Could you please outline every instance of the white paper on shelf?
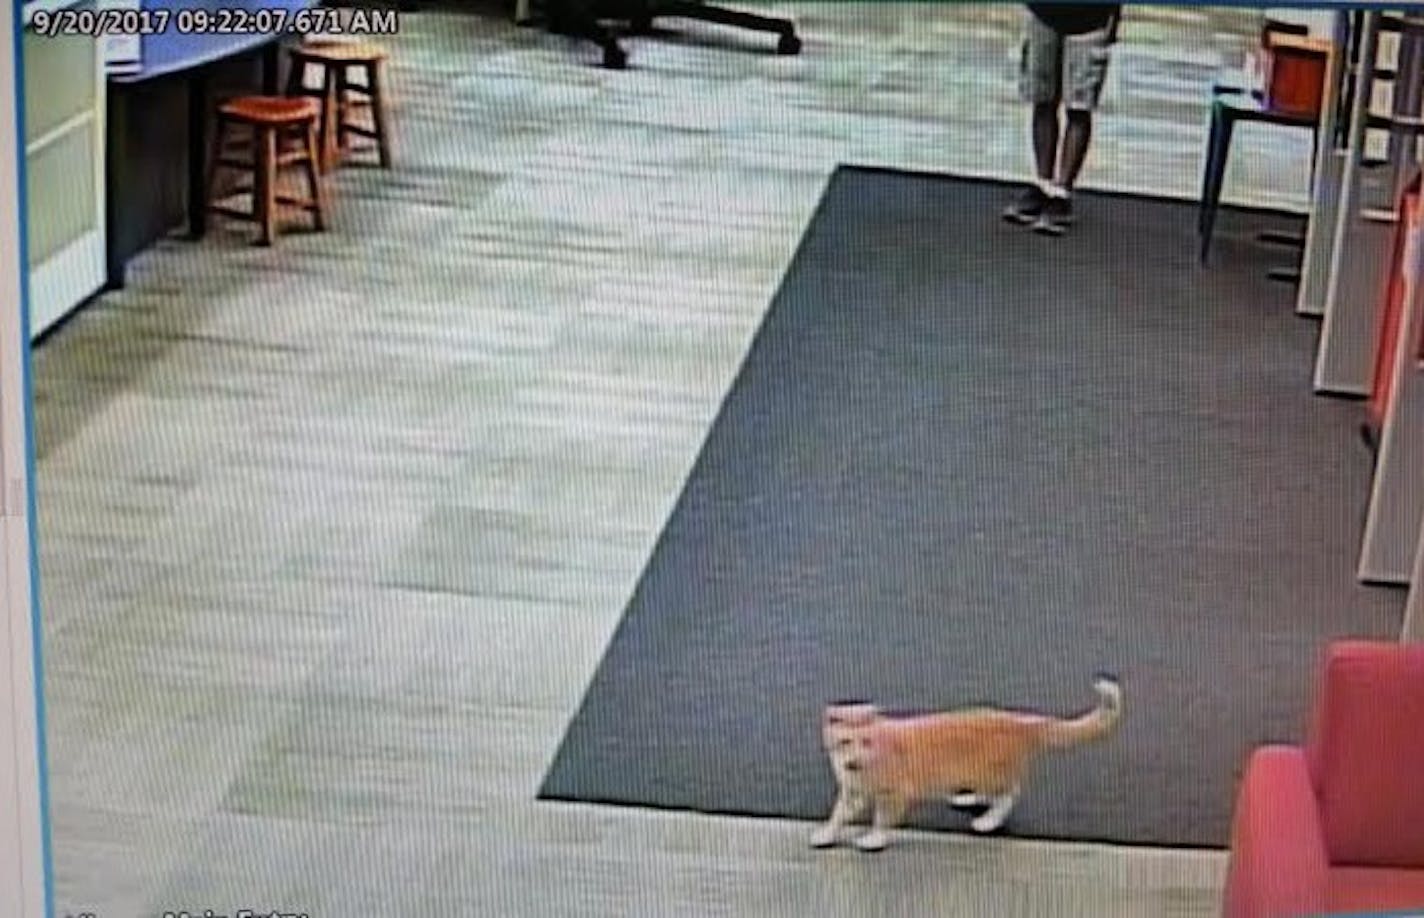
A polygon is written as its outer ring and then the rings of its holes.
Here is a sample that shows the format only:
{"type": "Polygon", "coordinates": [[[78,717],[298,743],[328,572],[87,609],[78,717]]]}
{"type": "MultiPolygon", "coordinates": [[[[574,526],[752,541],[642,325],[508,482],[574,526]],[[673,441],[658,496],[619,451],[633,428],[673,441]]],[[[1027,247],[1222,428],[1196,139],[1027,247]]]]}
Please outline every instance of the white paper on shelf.
{"type": "MultiPolygon", "coordinates": [[[[131,72],[142,67],[142,37],[135,34],[110,34],[104,37],[103,59],[106,72],[111,73],[131,72]]],[[[142,0],[97,0],[97,7],[101,12],[110,10],[119,11],[140,11],[142,7],[142,0]]]]}

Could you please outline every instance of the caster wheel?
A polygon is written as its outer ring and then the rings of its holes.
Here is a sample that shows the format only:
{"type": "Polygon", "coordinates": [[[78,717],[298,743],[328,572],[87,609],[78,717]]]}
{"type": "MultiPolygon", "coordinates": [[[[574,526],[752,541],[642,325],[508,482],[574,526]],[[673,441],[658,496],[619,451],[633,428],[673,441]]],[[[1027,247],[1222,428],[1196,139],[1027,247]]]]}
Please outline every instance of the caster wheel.
{"type": "Polygon", "coordinates": [[[777,53],[780,55],[798,55],[802,49],[802,42],[796,35],[788,33],[781,36],[777,47],[777,53]]]}
{"type": "Polygon", "coordinates": [[[604,50],[603,64],[604,68],[612,70],[621,70],[626,69],[627,63],[627,54],[620,48],[613,47],[604,50]]]}

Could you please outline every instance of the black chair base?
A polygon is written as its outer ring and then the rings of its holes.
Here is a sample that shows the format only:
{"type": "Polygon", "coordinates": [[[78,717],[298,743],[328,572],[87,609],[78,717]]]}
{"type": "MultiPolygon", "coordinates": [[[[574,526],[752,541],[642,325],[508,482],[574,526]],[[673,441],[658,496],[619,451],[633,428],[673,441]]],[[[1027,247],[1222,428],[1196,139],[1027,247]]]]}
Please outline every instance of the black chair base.
{"type": "Polygon", "coordinates": [[[602,50],[604,67],[608,69],[624,69],[628,62],[627,52],[622,48],[614,31],[604,24],[604,20],[628,22],[630,34],[651,34],[654,18],[681,18],[778,35],[776,54],[795,55],[800,53],[802,44],[791,21],[725,9],[689,0],[657,0],[651,3],[602,4],[592,0],[550,0],[547,6],[548,26],[552,32],[592,42],[602,50]]]}

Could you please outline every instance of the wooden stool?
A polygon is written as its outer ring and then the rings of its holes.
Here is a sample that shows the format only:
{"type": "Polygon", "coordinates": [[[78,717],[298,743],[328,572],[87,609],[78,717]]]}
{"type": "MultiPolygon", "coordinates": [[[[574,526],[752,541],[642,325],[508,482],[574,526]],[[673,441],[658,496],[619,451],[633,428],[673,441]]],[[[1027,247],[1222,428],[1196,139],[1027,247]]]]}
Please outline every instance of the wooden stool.
{"type": "Polygon", "coordinates": [[[289,97],[314,96],[322,100],[321,143],[324,171],[333,168],[337,161],[351,152],[350,137],[356,135],[375,140],[381,167],[389,168],[391,164],[389,132],[383,92],[383,66],[388,53],[376,44],[340,40],[312,39],[290,52],[291,62],[287,90],[289,97]],[[319,67],[322,78],[320,89],[307,88],[305,81],[308,66],[319,67]],[[370,126],[364,125],[350,117],[355,110],[370,110],[370,126]],[[363,73],[364,82],[355,82],[350,78],[353,69],[363,73]]]}
{"type": "Polygon", "coordinates": [[[245,96],[230,100],[219,107],[208,172],[208,205],[212,212],[259,224],[259,245],[272,244],[278,203],[295,206],[311,213],[316,230],[325,229],[325,200],[319,170],[317,131],[320,107],[316,100],[266,96],[245,96]],[[252,211],[242,211],[217,205],[218,175],[223,168],[254,174],[251,187],[239,187],[236,192],[252,191],[253,196],[252,211]],[[306,199],[277,194],[277,183],[283,168],[300,164],[307,175],[310,197],[306,199]],[[234,127],[246,127],[251,131],[249,159],[229,156],[234,127]]]}

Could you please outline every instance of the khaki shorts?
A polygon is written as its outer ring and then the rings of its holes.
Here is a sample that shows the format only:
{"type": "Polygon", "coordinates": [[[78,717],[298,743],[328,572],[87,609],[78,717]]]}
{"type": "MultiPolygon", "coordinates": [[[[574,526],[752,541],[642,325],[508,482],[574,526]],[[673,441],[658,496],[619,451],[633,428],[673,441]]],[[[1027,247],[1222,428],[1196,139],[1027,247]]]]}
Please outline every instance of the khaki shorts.
{"type": "Polygon", "coordinates": [[[1028,11],[1020,63],[1020,93],[1024,101],[1033,104],[1064,103],[1069,110],[1091,111],[1097,108],[1105,81],[1112,45],[1109,29],[1073,36],[1061,36],[1028,11]]]}

